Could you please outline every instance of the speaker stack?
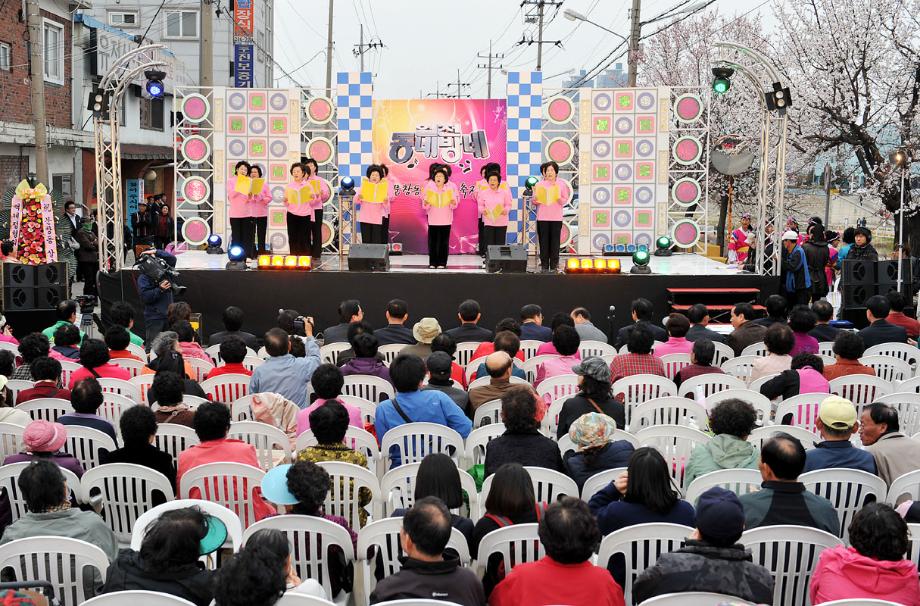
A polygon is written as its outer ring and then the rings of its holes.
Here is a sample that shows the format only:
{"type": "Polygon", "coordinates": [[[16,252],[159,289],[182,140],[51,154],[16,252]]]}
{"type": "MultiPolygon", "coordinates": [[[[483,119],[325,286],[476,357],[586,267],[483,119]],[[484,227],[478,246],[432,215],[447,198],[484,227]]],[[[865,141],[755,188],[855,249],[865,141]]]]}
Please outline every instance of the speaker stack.
{"type": "Polygon", "coordinates": [[[486,259],[486,266],[488,273],[526,273],[527,267],[527,251],[523,245],[489,245],[487,248],[486,259]]]}
{"type": "Polygon", "coordinates": [[[0,290],[4,312],[19,311],[54,310],[59,302],[68,298],[67,264],[62,262],[34,266],[21,264],[5,263],[2,266],[0,290]]]}
{"type": "Polygon", "coordinates": [[[389,247],[385,244],[352,244],[349,249],[348,258],[348,267],[349,271],[389,271],[390,266],[389,259],[389,247]]]}
{"type": "Polygon", "coordinates": [[[910,302],[914,292],[915,275],[920,267],[920,262],[911,264],[911,259],[872,262],[844,259],[842,266],[842,276],[841,287],[842,301],[840,317],[850,321],[859,327],[864,326],[867,322],[865,314],[868,299],[876,295],[886,295],[893,290],[897,290],[898,263],[901,263],[902,281],[901,291],[910,302]]]}

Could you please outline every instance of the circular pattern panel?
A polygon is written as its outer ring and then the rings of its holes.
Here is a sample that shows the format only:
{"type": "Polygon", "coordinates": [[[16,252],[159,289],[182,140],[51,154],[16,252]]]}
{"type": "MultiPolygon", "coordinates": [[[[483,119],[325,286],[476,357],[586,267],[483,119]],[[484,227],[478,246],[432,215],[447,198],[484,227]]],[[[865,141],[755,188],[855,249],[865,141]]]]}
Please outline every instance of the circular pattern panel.
{"type": "Polygon", "coordinates": [[[334,113],[334,108],[331,101],[327,98],[323,97],[317,97],[309,101],[305,109],[307,115],[312,122],[319,124],[325,124],[332,120],[334,113]]]}
{"type": "Polygon", "coordinates": [[[612,105],[612,99],[610,94],[605,92],[595,92],[592,100],[594,109],[603,112],[608,111],[612,105]]]}
{"type": "Polygon", "coordinates": [[[240,158],[245,156],[246,149],[246,145],[244,141],[239,139],[230,139],[227,143],[228,154],[232,158],[240,158]]]}
{"type": "Polygon", "coordinates": [[[182,105],[182,112],[186,121],[197,124],[205,120],[210,113],[210,105],[206,97],[197,93],[193,93],[183,98],[182,105]]]}
{"type": "Polygon", "coordinates": [[[270,235],[269,242],[272,250],[282,250],[288,246],[288,242],[286,234],[283,232],[276,232],[270,235]]]}
{"type": "Polygon", "coordinates": [[[627,163],[620,163],[622,164],[617,164],[614,170],[614,173],[617,179],[621,181],[627,181],[631,179],[633,174],[633,169],[631,165],[627,163]]]}
{"type": "Polygon", "coordinates": [[[549,141],[546,146],[546,154],[548,158],[560,165],[568,164],[574,155],[574,149],[570,141],[564,138],[554,138],[549,141]]]}
{"type": "Polygon", "coordinates": [[[630,134],[633,129],[633,121],[631,117],[622,116],[616,119],[615,124],[615,129],[617,133],[623,135],[630,134]]]}
{"type": "Polygon", "coordinates": [[[609,187],[601,186],[593,186],[592,191],[591,198],[594,205],[605,206],[610,204],[612,195],[609,187]]]}
{"type": "Polygon", "coordinates": [[[698,202],[701,196],[701,189],[699,183],[694,179],[690,177],[685,177],[678,180],[673,184],[671,193],[673,201],[681,206],[688,207],[698,202]]]}
{"type": "Polygon", "coordinates": [[[672,150],[675,161],[683,165],[690,165],[696,163],[700,158],[703,152],[703,148],[700,142],[697,138],[689,136],[684,136],[677,139],[674,144],[672,150]]]}
{"type": "Polygon", "coordinates": [[[324,221],[322,225],[322,234],[321,239],[324,247],[328,247],[333,243],[335,236],[335,230],[333,224],[329,221],[324,221]]]}
{"type": "Polygon", "coordinates": [[[186,179],[182,187],[182,191],[185,201],[195,204],[200,204],[209,199],[210,193],[210,186],[207,180],[199,176],[193,176],[186,179]]]}
{"type": "Polygon", "coordinates": [[[652,236],[648,234],[644,233],[640,233],[635,236],[634,241],[637,248],[645,247],[647,251],[651,245],[652,241],[652,236]]]}
{"type": "Polygon", "coordinates": [[[682,219],[674,224],[672,228],[672,239],[678,247],[685,248],[693,247],[699,240],[701,233],[700,227],[697,222],[691,219],[682,219]]]}
{"type": "Polygon", "coordinates": [[[614,213],[613,221],[616,226],[620,228],[626,228],[632,224],[632,211],[621,210],[614,213]]]}
{"type": "Polygon", "coordinates": [[[647,139],[641,139],[636,141],[635,148],[636,155],[642,158],[647,158],[651,156],[654,152],[655,148],[653,142],[647,139]]]}
{"type": "Polygon", "coordinates": [[[274,92],[269,98],[269,105],[273,111],[279,112],[283,111],[287,108],[288,104],[288,97],[285,93],[281,92],[274,92]]]}
{"type": "Polygon", "coordinates": [[[193,163],[200,163],[206,161],[211,152],[210,145],[206,139],[198,135],[193,135],[188,137],[183,141],[181,149],[183,157],[187,160],[193,163]]]}
{"type": "Polygon", "coordinates": [[[592,147],[595,159],[606,159],[610,157],[611,149],[611,145],[609,141],[602,139],[594,142],[592,147]]]}
{"type": "Polygon", "coordinates": [[[604,247],[610,243],[610,237],[608,234],[601,233],[595,234],[592,238],[592,245],[593,249],[599,251],[603,251],[604,247]]]}
{"type": "Polygon", "coordinates": [[[243,109],[246,105],[246,96],[244,93],[236,92],[232,92],[228,95],[227,100],[228,106],[235,111],[239,111],[243,109]]]}
{"type": "Polygon", "coordinates": [[[639,204],[651,204],[654,199],[654,192],[652,188],[648,186],[641,186],[636,188],[634,195],[635,201],[639,204]]]}
{"type": "Polygon", "coordinates": [[[260,135],[264,133],[267,127],[265,119],[259,116],[255,116],[250,119],[249,124],[249,128],[251,133],[260,135]]]}
{"type": "Polygon", "coordinates": [[[197,217],[186,218],[182,231],[183,238],[188,244],[197,246],[205,243],[210,235],[211,231],[209,225],[203,218],[197,217]]]}
{"type": "Polygon", "coordinates": [[[653,93],[646,91],[638,93],[636,100],[636,104],[639,109],[643,111],[647,111],[652,109],[655,104],[655,96],[653,93]]]}
{"type": "Polygon", "coordinates": [[[308,157],[313,158],[320,166],[329,162],[334,158],[333,146],[329,139],[322,137],[314,137],[307,145],[306,149],[308,157]]]}
{"type": "Polygon", "coordinates": [[[563,124],[569,121],[573,117],[574,109],[572,102],[568,98],[560,97],[550,102],[547,108],[547,116],[550,121],[556,124],[563,124]]]}
{"type": "Polygon", "coordinates": [[[269,149],[270,153],[273,158],[285,158],[288,150],[288,146],[286,142],[281,140],[275,140],[270,144],[269,149]]]}
{"type": "Polygon", "coordinates": [[[675,102],[675,114],[678,120],[686,122],[694,121],[700,117],[703,112],[703,104],[701,100],[697,95],[691,94],[685,94],[678,97],[675,102]]]}
{"type": "Polygon", "coordinates": [[[577,232],[573,227],[569,221],[563,221],[560,236],[560,248],[563,250],[567,249],[571,244],[577,232]]]}

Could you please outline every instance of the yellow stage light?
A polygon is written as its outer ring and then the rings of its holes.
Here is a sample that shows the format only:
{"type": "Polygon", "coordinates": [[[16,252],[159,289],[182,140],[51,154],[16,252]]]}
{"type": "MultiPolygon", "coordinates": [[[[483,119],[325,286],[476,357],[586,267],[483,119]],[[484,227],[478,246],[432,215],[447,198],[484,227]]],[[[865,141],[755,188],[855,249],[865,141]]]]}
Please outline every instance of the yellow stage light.
{"type": "Polygon", "coordinates": [[[284,255],[273,255],[271,258],[271,266],[276,268],[280,268],[284,267],[284,255]]]}
{"type": "Polygon", "coordinates": [[[258,267],[262,268],[271,267],[271,255],[258,255],[258,267]]]}
{"type": "Polygon", "coordinates": [[[312,258],[309,256],[299,256],[297,259],[297,264],[299,269],[304,270],[308,270],[312,268],[312,258]]]}

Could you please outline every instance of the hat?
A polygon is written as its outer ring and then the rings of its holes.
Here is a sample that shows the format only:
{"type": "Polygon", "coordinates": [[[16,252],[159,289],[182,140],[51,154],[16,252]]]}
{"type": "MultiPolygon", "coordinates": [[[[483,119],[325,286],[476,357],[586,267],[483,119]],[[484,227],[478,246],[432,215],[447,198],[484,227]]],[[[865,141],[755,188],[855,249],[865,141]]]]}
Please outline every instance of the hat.
{"type": "Polygon", "coordinates": [[[854,235],[862,235],[867,238],[868,241],[871,241],[872,235],[871,230],[863,226],[861,226],[856,228],[854,235]]]}
{"type": "Polygon", "coordinates": [[[413,326],[413,337],[419,342],[425,344],[430,344],[442,331],[437,319],[428,317],[422,319],[413,326]]]}
{"type": "Polygon", "coordinates": [[[589,449],[602,446],[612,441],[613,436],[616,429],[616,421],[609,416],[595,412],[591,412],[582,415],[571,425],[568,434],[579,452],[589,449]]]}
{"type": "Polygon", "coordinates": [[[851,429],[857,421],[857,414],[856,409],[851,401],[839,396],[834,395],[824,399],[819,405],[818,410],[818,417],[824,425],[833,429],[840,430],[851,429]]]}
{"type": "Polygon", "coordinates": [[[797,241],[799,235],[796,231],[792,230],[788,230],[783,233],[782,238],[783,241],[789,240],[793,241],[797,241]]]}
{"type": "Polygon", "coordinates": [[[751,220],[751,213],[747,212],[743,213],[742,213],[741,217],[742,221],[744,219],[751,220]]]}
{"type": "Polygon", "coordinates": [[[598,357],[590,357],[583,360],[577,365],[572,367],[572,371],[577,375],[590,377],[600,382],[611,383],[611,373],[610,368],[604,360],[598,357]]]}
{"type": "Polygon", "coordinates": [[[448,353],[441,351],[434,352],[426,359],[426,365],[429,372],[433,375],[446,376],[450,376],[452,365],[452,358],[448,353]]]}
{"type": "Polygon", "coordinates": [[[744,532],[745,518],[744,509],[737,495],[729,490],[717,486],[709,489],[702,493],[697,502],[696,509],[696,526],[703,539],[723,543],[730,540],[736,540],[744,532]]]}
{"type": "Polygon", "coordinates": [[[23,433],[23,443],[27,451],[32,452],[46,452],[53,453],[59,451],[65,444],[67,437],[67,432],[64,425],[41,420],[36,420],[27,425],[23,433]]]}
{"type": "Polygon", "coordinates": [[[206,555],[216,551],[223,545],[227,538],[228,532],[226,526],[219,518],[209,515],[205,515],[207,530],[206,534],[201,540],[199,544],[199,555],[206,555]]]}
{"type": "Polygon", "coordinates": [[[291,464],[284,464],[273,468],[265,474],[261,482],[261,486],[262,496],[270,502],[281,505],[293,505],[299,502],[297,498],[288,490],[287,473],[292,466],[291,464]]]}
{"type": "Polygon", "coordinates": [[[825,241],[831,242],[840,238],[839,232],[832,230],[827,230],[825,233],[825,241]]]}

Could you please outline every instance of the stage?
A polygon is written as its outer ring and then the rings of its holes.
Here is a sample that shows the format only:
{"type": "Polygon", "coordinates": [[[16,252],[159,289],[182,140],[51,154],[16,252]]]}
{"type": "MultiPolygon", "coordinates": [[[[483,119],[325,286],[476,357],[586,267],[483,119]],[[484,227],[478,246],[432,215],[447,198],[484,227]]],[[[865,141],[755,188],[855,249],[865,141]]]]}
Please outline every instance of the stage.
{"type": "MultiPolygon", "coordinates": [[[[384,326],[386,302],[399,297],[409,302],[409,326],[425,315],[438,318],[445,330],[457,325],[456,308],[463,299],[474,298],[482,304],[482,324],[491,328],[503,317],[517,317],[520,307],[530,302],[542,305],[547,324],[552,314],[579,306],[589,308],[596,326],[609,331],[609,308],[615,306],[615,328],[630,322],[630,303],[636,297],[646,297],[654,303],[658,317],[668,313],[667,288],[759,288],[762,299],[777,291],[778,278],[748,274],[697,254],[676,254],[670,257],[651,257],[651,275],[630,275],[631,257],[619,257],[624,273],[617,275],[577,275],[532,273],[536,262],[531,256],[528,273],[487,274],[480,258],[474,255],[451,256],[447,270],[429,270],[425,255],[392,256],[390,272],[347,272],[347,258],[329,254],[314,272],[259,270],[233,271],[224,269],[228,257],[195,250],[177,255],[182,284],[188,287],[184,298],[202,318],[206,335],[222,330],[221,313],[226,306],[237,305],[247,313],[244,329],[259,335],[273,326],[279,309],[292,308],[315,318],[318,327],[324,328],[338,323],[336,308],[342,299],[359,298],[369,323],[376,327],[384,326]]],[[[99,274],[104,315],[112,301],[126,300],[138,308],[138,332],[142,334],[142,307],[136,286],[137,270],[126,269],[111,275],[99,274]]]]}

